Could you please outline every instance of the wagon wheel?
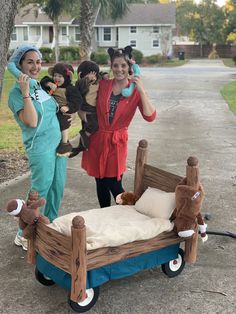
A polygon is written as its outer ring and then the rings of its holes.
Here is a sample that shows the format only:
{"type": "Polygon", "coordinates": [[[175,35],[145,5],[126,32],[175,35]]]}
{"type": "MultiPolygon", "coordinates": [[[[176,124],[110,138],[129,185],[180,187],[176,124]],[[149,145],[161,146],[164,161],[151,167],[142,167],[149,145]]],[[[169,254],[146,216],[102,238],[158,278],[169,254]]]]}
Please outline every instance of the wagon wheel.
{"type": "Polygon", "coordinates": [[[35,269],[35,276],[39,283],[40,282],[42,285],[47,286],[51,286],[55,284],[56,283],[52,280],[48,278],[37,269],[37,266],[35,269]]]}
{"type": "Polygon", "coordinates": [[[94,287],[96,288],[91,288],[86,290],[86,298],[84,301],[80,302],[75,302],[71,300],[70,301],[70,296],[68,300],[69,304],[74,311],[78,313],[83,313],[89,311],[95,304],[96,303],[99,296],[99,287],[94,287]]]}
{"type": "Polygon", "coordinates": [[[167,276],[171,278],[176,276],[180,274],[185,266],[184,256],[184,252],[180,247],[179,249],[177,258],[170,261],[166,263],[161,265],[162,270],[167,276]]]}

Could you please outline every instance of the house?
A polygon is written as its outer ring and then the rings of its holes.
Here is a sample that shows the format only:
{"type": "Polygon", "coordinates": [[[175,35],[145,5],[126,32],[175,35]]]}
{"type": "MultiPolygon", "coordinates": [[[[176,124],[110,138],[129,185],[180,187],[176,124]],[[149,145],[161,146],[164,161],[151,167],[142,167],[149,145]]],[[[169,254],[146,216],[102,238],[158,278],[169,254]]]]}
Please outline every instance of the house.
{"type": "MultiPolygon", "coordinates": [[[[41,7],[33,5],[29,5],[21,9],[15,18],[15,24],[11,36],[10,49],[14,49],[21,44],[29,42],[29,43],[33,44],[39,48],[44,47],[54,48],[55,44],[54,38],[53,23],[48,17],[40,8],[41,7]]],[[[75,19],[68,16],[64,16],[60,18],[59,25],[59,45],[62,46],[79,45],[80,35],[79,25],[78,23],[74,23],[75,19]]]]}
{"type": "Polygon", "coordinates": [[[175,26],[175,3],[169,3],[167,4],[130,4],[128,13],[121,18],[113,22],[110,18],[104,18],[99,13],[95,23],[95,42],[97,47],[123,47],[130,44],[132,47],[141,51],[146,56],[152,55],[158,53],[167,55],[172,53],[172,33],[175,26]]]}
{"type": "MultiPolygon", "coordinates": [[[[134,48],[140,50],[146,56],[159,53],[167,55],[172,52],[172,33],[175,26],[175,3],[170,3],[166,4],[130,4],[128,13],[121,18],[114,21],[107,17],[103,18],[99,12],[94,25],[94,38],[92,44],[93,51],[99,47],[104,48],[111,47],[116,48],[130,45],[134,48]]],[[[52,48],[55,46],[53,30],[53,23],[41,9],[37,6],[30,5],[21,9],[15,20],[15,26],[11,38],[10,49],[13,49],[22,43],[30,42],[38,47],[48,47],[52,48]]],[[[59,22],[59,46],[79,45],[80,39],[79,21],[75,18],[68,16],[63,16],[59,22]]]]}

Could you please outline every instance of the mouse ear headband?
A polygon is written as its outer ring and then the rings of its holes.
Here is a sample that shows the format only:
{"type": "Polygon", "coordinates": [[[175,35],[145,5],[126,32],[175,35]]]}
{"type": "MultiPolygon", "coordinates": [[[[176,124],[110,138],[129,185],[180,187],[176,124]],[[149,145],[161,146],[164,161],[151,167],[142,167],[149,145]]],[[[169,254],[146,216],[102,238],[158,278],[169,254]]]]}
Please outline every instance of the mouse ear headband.
{"type": "Polygon", "coordinates": [[[115,57],[119,57],[123,56],[128,62],[128,63],[132,64],[134,62],[131,62],[132,56],[131,51],[132,53],[132,48],[131,46],[127,46],[124,48],[119,48],[115,50],[114,49],[110,47],[107,51],[110,57],[110,59],[112,62],[115,57]]]}

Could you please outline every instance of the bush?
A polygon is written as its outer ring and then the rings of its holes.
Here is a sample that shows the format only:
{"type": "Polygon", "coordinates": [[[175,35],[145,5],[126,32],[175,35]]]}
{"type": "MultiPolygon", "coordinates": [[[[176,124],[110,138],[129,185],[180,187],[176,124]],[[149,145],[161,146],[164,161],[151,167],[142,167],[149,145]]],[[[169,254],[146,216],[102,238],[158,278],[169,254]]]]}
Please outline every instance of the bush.
{"type": "Polygon", "coordinates": [[[234,55],[232,59],[236,66],[236,55],[234,55]]]}
{"type": "Polygon", "coordinates": [[[145,61],[148,63],[152,64],[159,63],[161,60],[162,56],[159,54],[154,54],[156,55],[152,55],[145,57],[145,61]]]}
{"type": "Polygon", "coordinates": [[[42,47],[39,49],[42,55],[42,57],[43,61],[48,62],[52,61],[53,59],[53,52],[51,48],[47,47],[42,47]]]}
{"type": "Polygon", "coordinates": [[[80,59],[79,48],[78,46],[61,46],[60,49],[60,60],[63,61],[67,61],[65,62],[72,61],[78,61],[80,59]]]}
{"type": "Polygon", "coordinates": [[[141,51],[134,49],[133,48],[132,54],[133,58],[137,64],[141,64],[143,60],[143,53],[141,51]]]}
{"type": "Polygon", "coordinates": [[[108,53],[103,49],[98,49],[98,50],[91,53],[90,59],[100,65],[103,64],[107,64],[108,60],[108,53]]]}

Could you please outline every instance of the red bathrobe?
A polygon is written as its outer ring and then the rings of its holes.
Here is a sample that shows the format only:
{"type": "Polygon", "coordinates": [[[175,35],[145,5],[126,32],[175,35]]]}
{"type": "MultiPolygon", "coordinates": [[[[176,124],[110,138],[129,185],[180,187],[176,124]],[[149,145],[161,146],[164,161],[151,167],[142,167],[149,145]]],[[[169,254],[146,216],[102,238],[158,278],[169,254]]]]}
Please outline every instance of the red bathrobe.
{"type": "Polygon", "coordinates": [[[143,109],[140,95],[136,88],[130,97],[127,98],[121,97],[116,110],[112,123],[110,125],[109,120],[110,96],[112,92],[113,80],[103,80],[100,82],[96,105],[98,118],[99,130],[90,136],[90,142],[88,151],[83,151],[82,162],[82,168],[86,170],[89,175],[97,178],[112,177],[117,177],[117,180],[120,180],[121,176],[126,170],[127,148],[128,140],[128,127],[135,113],[137,107],[138,107],[144,119],[150,122],[154,120],[156,116],[156,111],[150,116],[145,116],[143,113],[143,109]]]}

